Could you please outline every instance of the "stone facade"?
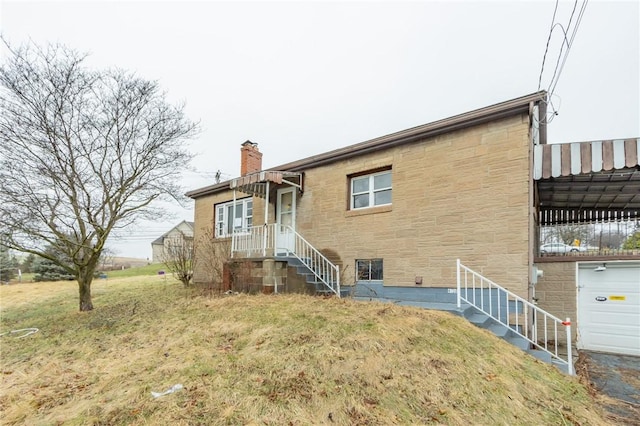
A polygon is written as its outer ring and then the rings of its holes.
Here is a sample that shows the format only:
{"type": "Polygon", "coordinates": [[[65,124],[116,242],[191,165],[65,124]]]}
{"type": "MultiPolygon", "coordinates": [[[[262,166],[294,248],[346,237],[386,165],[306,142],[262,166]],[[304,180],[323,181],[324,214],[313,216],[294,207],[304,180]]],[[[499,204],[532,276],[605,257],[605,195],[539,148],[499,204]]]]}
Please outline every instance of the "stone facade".
{"type": "MultiPolygon", "coordinates": [[[[384,286],[451,288],[456,286],[456,259],[460,258],[464,264],[523,297],[528,298],[529,268],[533,243],[530,238],[531,220],[531,147],[529,114],[521,113],[463,129],[317,166],[304,167],[304,191],[297,194],[296,231],[320,251],[338,259],[343,271],[343,284],[354,284],[356,259],[383,259],[384,286]],[[356,210],[349,210],[350,176],[386,168],[392,171],[392,205],[356,210]],[[422,284],[416,285],[416,277],[422,277],[422,284]]],[[[212,195],[195,197],[196,240],[214,225],[214,204],[233,200],[232,190],[221,190],[212,195]]],[[[264,224],[264,199],[254,198],[253,225],[264,224]]],[[[271,224],[275,219],[276,188],[272,188],[267,221],[271,224]]]]}
{"type": "Polygon", "coordinates": [[[572,321],[572,338],[575,342],[577,326],[577,304],[576,281],[576,271],[577,267],[575,261],[557,261],[553,262],[543,262],[537,263],[537,267],[544,272],[543,277],[539,278],[538,282],[535,286],[535,296],[539,307],[563,320],[569,317],[572,321]]]}
{"type": "Polygon", "coordinates": [[[456,258],[460,258],[463,263],[522,296],[527,297],[529,266],[529,182],[530,146],[528,116],[525,114],[401,146],[306,170],[304,192],[298,200],[296,230],[319,250],[334,250],[347,268],[347,279],[353,283],[353,272],[356,259],[383,258],[385,286],[415,286],[416,277],[423,277],[422,287],[456,287],[456,258]],[[349,210],[349,175],[388,167],[392,170],[392,205],[359,210],[349,210]]]}

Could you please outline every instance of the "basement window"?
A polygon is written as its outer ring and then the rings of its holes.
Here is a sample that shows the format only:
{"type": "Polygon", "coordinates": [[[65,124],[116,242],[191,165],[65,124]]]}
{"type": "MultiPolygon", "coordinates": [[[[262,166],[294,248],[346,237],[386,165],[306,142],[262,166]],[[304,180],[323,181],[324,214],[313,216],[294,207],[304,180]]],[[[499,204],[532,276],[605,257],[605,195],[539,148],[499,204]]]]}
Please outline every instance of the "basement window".
{"type": "Polygon", "coordinates": [[[383,259],[357,259],[356,261],[357,281],[383,281],[383,259]]]}

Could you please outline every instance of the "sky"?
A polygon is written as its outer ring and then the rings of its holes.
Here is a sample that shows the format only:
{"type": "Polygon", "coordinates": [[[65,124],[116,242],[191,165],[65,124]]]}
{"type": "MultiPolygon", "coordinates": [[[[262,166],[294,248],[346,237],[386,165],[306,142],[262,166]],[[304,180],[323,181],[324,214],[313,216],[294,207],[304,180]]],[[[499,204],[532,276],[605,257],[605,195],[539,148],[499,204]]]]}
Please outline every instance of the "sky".
{"type": "MultiPolygon", "coordinates": [[[[548,127],[549,143],[640,137],[640,1],[588,1],[581,19],[577,19],[585,1],[287,1],[283,2],[261,1],[136,1],[0,1],[0,6],[0,33],[12,44],[58,42],[90,54],[88,65],[97,68],[122,68],[159,83],[173,103],[185,102],[188,117],[201,123],[202,133],[187,146],[196,157],[182,179],[185,192],[212,184],[218,169],[224,181],[240,175],[240,144],[248,139],[259,144],[264,169],[536,92],[539,88],[553,92],[551,100],[556,111],[548,127]]],[[[162,222],[144,222],[107,244],[117,256],[151,258],[151,242],[183,220],[193,221],[193,200],[183,205],[162,205],[174,216],[162,222]]]]}

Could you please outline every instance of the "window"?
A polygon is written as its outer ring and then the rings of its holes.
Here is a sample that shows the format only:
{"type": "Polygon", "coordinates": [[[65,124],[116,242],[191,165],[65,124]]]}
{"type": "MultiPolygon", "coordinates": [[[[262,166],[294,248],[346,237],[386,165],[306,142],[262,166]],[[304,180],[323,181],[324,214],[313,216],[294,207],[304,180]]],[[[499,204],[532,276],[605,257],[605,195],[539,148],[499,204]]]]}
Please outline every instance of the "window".
{"type": "Polygon", "coordinates": [[[232,232],[248,228],[252,226],[253,201],[250,197],[246,199],[236,200],[235,207],[233,202],[219,204],[215,206],[215,237],[226,237],[231,236],[232,232]],[[234,209],[235,211],[235,218],[234,215],[234,209]]]}
{"type": "Polygon", "coordinates": [[[359,209],[383,205],[387,205],[391,204],[392,186],[392,179],[391,170],[387,170],[382,172],[367,175],[351,177],[350,188],[351,193],[350,200],[350,209],[359,209]]]}
{"type": "Polygon", "coordinates": [[[356,261],[357,281],[383,281],[383,259],[358,259],[356,261]]]}

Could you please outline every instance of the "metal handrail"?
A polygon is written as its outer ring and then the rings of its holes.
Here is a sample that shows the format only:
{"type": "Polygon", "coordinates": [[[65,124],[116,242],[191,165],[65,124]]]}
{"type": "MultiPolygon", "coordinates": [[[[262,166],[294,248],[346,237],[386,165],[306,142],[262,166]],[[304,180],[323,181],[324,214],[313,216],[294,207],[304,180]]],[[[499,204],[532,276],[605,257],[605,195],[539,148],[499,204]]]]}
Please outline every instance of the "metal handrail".
{"type": "Polygon", "coordinates": [[[321,253],[290,226],[282,226],[295,237],[294,251],[290,253],[306,266],[314,275],[318,279],[333,292],[336,296],[340,297],[340,281],[339,266],[334,264],[321,253]]]}
{"type": "Polygon", "coordinates": [[[469,304],[498,322],[507,327],[513,332],[525,339],[536,348],[549,354],[559,362],[567,366],[568,374],[573,375],[571,335],[571,323],[569,318],[564,321],[545,311],[532,303],[497,284],[465,266],[457,258],[457,307],[460,308],[462,301],[469,304]],[[567,350],[566,360],[559,352],[558,342],[560,335],[559,326],[565,326],[567,350]],[[510,324],[511,314],[515,319],[515,324],[510,324]]]}
{"type": "Polygon", "coordinates": [[[311,271],[315,277],[340,298],[340,281],[339,266],[335,265],[292,228],[286,225],[266,224],[237,230],[232,235],[232,245],[231,250],[232,258],[235,253],[243,253],[249,256],[260,256],[264,257],[269,253],[275,254],[280,248],[276,247],[276,235],[277,227],[294,238],[293,250],[286,249],[288,255],[295,257],[311,271]]]}

